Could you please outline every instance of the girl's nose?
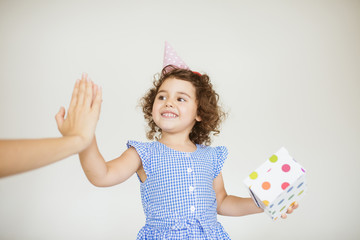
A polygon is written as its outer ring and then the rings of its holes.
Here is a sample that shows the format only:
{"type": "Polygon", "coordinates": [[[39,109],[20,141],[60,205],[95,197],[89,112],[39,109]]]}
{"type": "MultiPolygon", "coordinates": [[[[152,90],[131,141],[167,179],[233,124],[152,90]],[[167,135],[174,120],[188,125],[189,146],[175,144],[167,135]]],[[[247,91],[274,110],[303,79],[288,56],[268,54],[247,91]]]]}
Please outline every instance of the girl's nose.
{"type": "Polygon", "coordinates": [[[172,102],[168,100],[166,103],[166,107],[171,107],[172,109],[173,105],[172,102]]]}

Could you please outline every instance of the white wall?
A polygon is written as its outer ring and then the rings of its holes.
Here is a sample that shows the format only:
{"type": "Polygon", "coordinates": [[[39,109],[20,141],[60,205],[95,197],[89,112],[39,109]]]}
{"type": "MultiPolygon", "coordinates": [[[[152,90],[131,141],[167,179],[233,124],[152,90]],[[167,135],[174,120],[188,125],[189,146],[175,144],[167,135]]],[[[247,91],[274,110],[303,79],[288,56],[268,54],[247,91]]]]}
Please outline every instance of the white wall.
{"type": "MultiPolygon", "coordinates": [[[[308,192],[301,202],[299,209],[286,220],[273,223],[265,214],[237,218],[218,217],[233,239],[283,239],[290,234],[295,239],[358,239],[360,235],[357,219],[360,213],[357,203],[359,198],[360,142],[360,1],[242,1],[238,0],[208,1],[48,1],[44,0],[24,1],[1,0],[0,7],[0,138],[31,138],[59,136],[54,117],[60,106],[68,106],[74,82],[83,72],[87,72],[94,81],[103,87],[104,98],[101,116],[96,133],[102,154],[109,160],[121,155],[128,139],[145,140],[144,123],[138,101],[151,84],[153,75],[161,69],[164,41],[168,40],[187,64],[195,70],[209,74],[229,114],[221,135],[213,143],[228,146],[230,154],[222,171],[228,193],[243,196],[249,196],[241,180],[281,146],[285,146],[290,152],[308,171],[308,192]]],[[[109,188],[97,188],[89,184],[82,171],[76,155],[60,162],[31,172],[0,179],[0,239],[54,240],[73,239],[134,239],[144,222],[138,182],[135,176],[124,184],[109,188]]]]}

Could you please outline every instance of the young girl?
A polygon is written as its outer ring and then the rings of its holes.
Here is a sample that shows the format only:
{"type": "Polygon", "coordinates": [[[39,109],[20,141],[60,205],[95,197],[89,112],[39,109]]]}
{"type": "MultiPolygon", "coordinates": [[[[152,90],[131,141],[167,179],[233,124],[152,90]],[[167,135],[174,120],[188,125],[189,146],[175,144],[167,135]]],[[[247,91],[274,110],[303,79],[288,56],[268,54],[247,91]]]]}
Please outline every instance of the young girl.
{"type": "MultiPolygon", "coordinates": [[[[232,216],[240,216],[263,212],[255,204],[251,198],[243,198],[227,195],[224,186],[221,170],[228,153],[224,146],[210,147],[211,140],[210,135],[219,133],[219,126],[224,116],[222,109],[218,105],[218,95],[213,89],[208,76],[186,69],[170,66],[164,68],[160,77],[142,100],[143,111],[150,128],[147,137],[157,141],[147,142],[127,141],[128,148],[120,157],[106,163],[97,148],[96,140],[84,151],[79,155],[84,172],[91,183],[102,187],[115,185],[123,182],[136,173],[141,183],[141,195],[144,211],[146,215],[146,224],[138,234],[137,239],[231,239],[217,219],[217,214],[232,216]]],[[[293,211],[289,208],[288,213],[293,211]]]]}

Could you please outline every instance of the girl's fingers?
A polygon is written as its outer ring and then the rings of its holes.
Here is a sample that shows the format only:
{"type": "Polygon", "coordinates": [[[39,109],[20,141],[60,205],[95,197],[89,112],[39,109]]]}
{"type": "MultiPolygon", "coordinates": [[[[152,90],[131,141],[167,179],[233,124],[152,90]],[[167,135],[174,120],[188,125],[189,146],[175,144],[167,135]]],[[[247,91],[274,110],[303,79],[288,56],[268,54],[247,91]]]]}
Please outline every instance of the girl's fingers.
{"type": "Polygon", "coordinates": [[[93,82],[93,87],[92,92],[93,90],[92,99],[92,105],[96,97],[97,93],[99,87],[95,84],[93,82]]]}
{"type": "Polygon", "coordinates": [[[102,101],[102,88],[97,86],[96,84],[96,94],[92,104],[92,108],[98,116],[100,113],[102,101]]]}
{"type": "Polygon", "coordinates": [[[88,74],[84,72],[83,74],[82,72],[82,80],[86,80],[88,76],[88,74]]]}
{"type": "Polygon", "coordinates": [[[72,95],[69,107],[69,111],[71,111],[71,113],[77,104],[79,87],[80,83],[80,80],[78,79],[75,84],[72,95]]]}
{"type": "Polygon", "coordinates": [[[86,87],[85,91],[84,102],[85,106],[86,106],[90,107],[92,102],[93,96],[93,83],[89,78],[86,82],[86,87]]]}
{"type": "Polygon", "coordinates": [[[287,211],[288,214],[291,214],[293,212],[293,208],[291,207],[289,207],[287,211]]]}
{"type": "Polygon", "coordinates": [[[85,100],[85,96],[87,81],[87,74],[83,73],[82,75],[82,79],[81,79],[78,93],[77,98],[77,105],[81,106],[83,105],[85,100]]]}
{"type": "Polygon", "coordinates": [[[290,214],[298,207],[298,203],[297,202],[293,202],[295,203],[291,204],[289,208],[288,208],[286,213],[289,214],[290,214]]]}

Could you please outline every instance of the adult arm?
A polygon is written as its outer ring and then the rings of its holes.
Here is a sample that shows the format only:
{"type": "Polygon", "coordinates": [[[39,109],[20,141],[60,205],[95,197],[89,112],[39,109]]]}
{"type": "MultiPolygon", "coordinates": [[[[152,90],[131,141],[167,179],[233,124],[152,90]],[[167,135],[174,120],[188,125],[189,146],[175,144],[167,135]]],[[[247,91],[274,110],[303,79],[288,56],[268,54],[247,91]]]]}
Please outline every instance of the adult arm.
{"type": "Polygon", "coordinates": [[[102,91],[97,86],[87,79],[87,75],[83,74],[82,79],[77,81],[74,88],[67,116],[65,119],[65,110],[62,106],[56,117],[58,127],[63,136],[59,138],[30,139],[10,140],[0,140],[0,177],[3,177],[31,170],[50,164],[77,153],[81,151],[88,146],[93,138],[97,122],[99,117],[102,98],[102,91]]]}

